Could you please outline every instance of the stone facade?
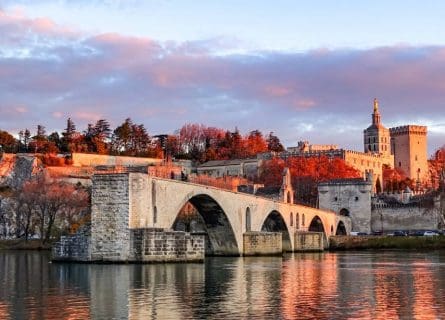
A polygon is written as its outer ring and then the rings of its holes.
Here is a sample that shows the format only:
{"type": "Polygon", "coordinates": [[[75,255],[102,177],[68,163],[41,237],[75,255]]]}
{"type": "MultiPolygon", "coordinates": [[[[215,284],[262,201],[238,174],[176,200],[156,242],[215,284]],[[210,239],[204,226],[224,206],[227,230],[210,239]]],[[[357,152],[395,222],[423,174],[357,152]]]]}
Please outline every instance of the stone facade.
{"type": "Polygon", "coordinates": [[[283,250],[282,241],[282,234],[279,232],[247,232],[243,234],[243,256],[264,255],[281,255],[283,250]]]}
{"type": "Polygon", "coordinates": [[[392,153],[394,154],[394,167],[401,169],[409,178],[419,182],[426,182],[428,179],[428,169],[427,146],[427,126],[408,125],[405,126],[390,128],[392,153]]]}
{"type": "Polygon", "coordinates": [[[261,159],[237,159],[233,160],[221,160],[209,161],[197,167],[197,172],[199,176],[203,174],[218,178],[226,176],[251,177],[257,177],[259,168],[261,164],[261,159]]]}
{"type": "Polygon", "coordinates": [[[132,157],[124,156],[115,156],[94,154],[76,153],[72,153],[72,158],[73,166],[80,167],[108,166],[143,166],[159,164],[163,162],[163,159],[153,158],[132,157]]]}
{"type": "Polygon", "coordinates": [[[318,186],[319,204],[319,208],[327,210],[332,210],[341,215],[348,216],[351,218],[352,227],[352,231],[371,233],[371,198],[372,186],[370,182],[359,179],[342,179],[340,180],[334,180],[326,183],[322,183],[318,186]]]}
{"type": "Polygon", "coordinates": [[[324,237],[323,233],[317,232],[298,232],[296,233],[295,234],[295,251],[323,251],[325,247],[325,244],[324,237]]]}
{"type": "Polygon", "coordinates": [[[397,230],[436,230],[440,222],[440,210],[438,205],[431,207],[424,207],[417,204],[409,204],[389,205],[377,205],[373,207],[371,214],[371,230],[385,233],[397,230]]]}

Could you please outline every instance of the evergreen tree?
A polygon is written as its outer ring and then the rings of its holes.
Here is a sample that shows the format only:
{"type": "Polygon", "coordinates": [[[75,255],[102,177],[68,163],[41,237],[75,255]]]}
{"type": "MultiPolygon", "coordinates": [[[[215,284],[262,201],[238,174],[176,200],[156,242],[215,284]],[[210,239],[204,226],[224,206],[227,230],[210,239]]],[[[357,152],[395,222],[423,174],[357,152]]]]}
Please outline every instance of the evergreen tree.
{"type": "Polygon", "coordinates": [[[280,152],[284,151],[284,148],[280,141],[278,137],[273,134],[273,132],[270,132],[268,138],[267,137],[268,149],[269,151],[278,152],[280,152]]]}

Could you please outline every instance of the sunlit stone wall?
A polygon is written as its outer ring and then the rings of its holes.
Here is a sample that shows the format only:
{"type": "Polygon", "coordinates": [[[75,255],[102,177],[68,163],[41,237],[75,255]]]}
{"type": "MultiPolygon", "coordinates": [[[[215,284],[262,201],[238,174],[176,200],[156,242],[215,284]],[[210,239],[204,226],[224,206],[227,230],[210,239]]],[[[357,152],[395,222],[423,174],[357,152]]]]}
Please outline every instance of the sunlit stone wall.
{"type": "Polygon", "coordinates": [[[323,233],[319,232],[296,232],[295,235],[295,251],[323,251],[324,249],[324,238],[323,233]]]}
{"type": "Polygon", "coordinates": [[[246,256],[255,255],[275,255],[282,254],[282,236],[281,232],[247,232],[243,234],[243,246],[244,250],[243,254],[246,256]]]}

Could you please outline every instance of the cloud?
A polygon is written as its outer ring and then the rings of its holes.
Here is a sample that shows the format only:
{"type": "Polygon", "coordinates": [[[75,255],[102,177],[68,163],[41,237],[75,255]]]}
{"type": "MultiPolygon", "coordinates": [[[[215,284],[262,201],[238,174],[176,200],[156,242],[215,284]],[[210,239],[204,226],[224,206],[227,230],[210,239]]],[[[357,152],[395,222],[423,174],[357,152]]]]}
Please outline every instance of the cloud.
{"type": "MultiPolygon", "coordinates": [[[[337,143],[361,149],[362,131],[369,123],[373,97],[379,98],[384,120],[386,126],[432,120],[445,122],[443,107],[445,103],[445,47],[435,46],[428,47],[398,46],[377,48],[366,50],[333,50],[323,49],[305,52],[252,52],[218,55],[215,48],[220,48],[225,41],[214,39],[183,43],[161,42],[146,38],[125,36],[114,33],[90,35],[64,28],[45,18],[33,19],[0,10],[0,107],[2,111],[0,126],[4,129],[18,127],[9,120],[16,120],[17,106],[24,109],[29,117],[24,118],[22,126],[34,127],[38,120],[50,128],[64,127],[60,117],[72,117],[80,130],[82,125],[104,117],[117,125],[127,117],[146,124],[151,133],[172,132],[186,122],[199,122],[229,128],[237,127],[244,131],[256,129],[276,132],[288,145],[300,139],[313,139],[317,142],[337,143]],[[3,109],[16,111],[3,113],[3,109]],[[348,128],[349,134],[341,129],[348,128]],[[330,141],[317,141],[322,138],[330,141]]],[[[436,130],[435,135],[443,138],[444,134],[436,130]]]]}

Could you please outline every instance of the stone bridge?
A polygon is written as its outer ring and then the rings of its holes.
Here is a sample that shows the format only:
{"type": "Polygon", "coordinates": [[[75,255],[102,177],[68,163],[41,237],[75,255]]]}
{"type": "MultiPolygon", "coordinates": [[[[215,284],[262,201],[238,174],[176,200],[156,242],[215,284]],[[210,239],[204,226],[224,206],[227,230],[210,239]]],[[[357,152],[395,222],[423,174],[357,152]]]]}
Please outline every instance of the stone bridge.
{"type": "MultiPolygon", "coordinates": [[[[202,219],[207,239],[207,248],[206,253],[216,255],[243,255],[243,238],[245,234],[259,232],[281,232],[283,251],[295,251],[297,235],[310,231],[323,232],[324,244],[327,245],[329,236],[339,234],[350,234],[351,224],[349,217],[341,216],[332,212],[295,204],[268,199],[249,194],[229,191],[208,186],[189,183],[175,180],[153,177],[143,173],[123,173],[121,174],[98,174],[93,177],[91,239],[91,254],[107,251],[112,252],[123,252],[128,249],[129,236],[128,229],[146,229],[153,228],[178,230],[179,214],[187,203],[192,204],[197,210],[202,219]]],[[[288,202],[293,202],[290,193],[285,197],[288,202]]]]}

